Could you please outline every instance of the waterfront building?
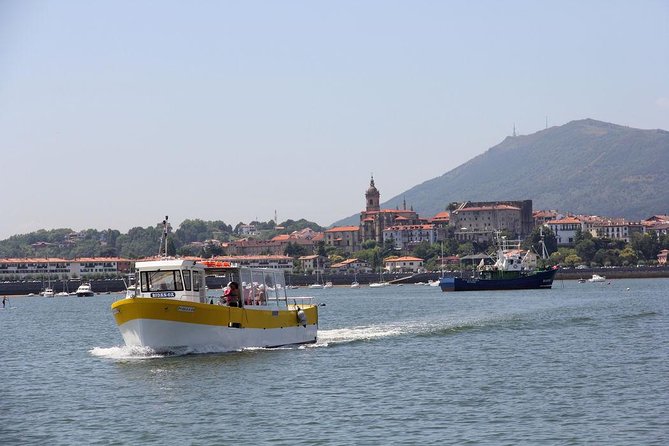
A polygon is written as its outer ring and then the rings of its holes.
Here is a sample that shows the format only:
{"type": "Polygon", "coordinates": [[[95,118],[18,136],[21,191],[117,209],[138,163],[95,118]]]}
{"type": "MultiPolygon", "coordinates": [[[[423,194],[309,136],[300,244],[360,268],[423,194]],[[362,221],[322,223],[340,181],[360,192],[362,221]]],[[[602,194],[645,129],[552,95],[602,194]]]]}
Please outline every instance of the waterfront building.
{"type": "Polygon", "coordinates": [[[329,269],[335,273],[345,273],[349,274],[358,273],[370,273],[374,271],[367,263],[356,258],[350,258],[352,259],[347,259],[341,262],[330,265],[329,269]]]}
{"type": "Polygon", "coordinates": [[[302,271],[311,271],[318,272],[322,273],[325,267],[328,262],[328,258],[323,256],[317,255],[310,255],[306,256],[302,256],[298,258],[302,271]]]}
{"type": "Polygon", "coordinates": [[[406,256],[402,257],[388,258],[384,260],[385,270],[392,273],[398,272],[413,273],[424,272],[423,263],[424,259],[419,258],[415,257],[406,256]]]}
{"type": "Polygon", "coordinates": [[[89,278],[106,276],[111,277],[122,276],[130,272],[132,263],[129,259],[105,257],[69,259],[56,258],[16,258],[0,259],[0,280],[51,279],[60,279],[89,278]]]}

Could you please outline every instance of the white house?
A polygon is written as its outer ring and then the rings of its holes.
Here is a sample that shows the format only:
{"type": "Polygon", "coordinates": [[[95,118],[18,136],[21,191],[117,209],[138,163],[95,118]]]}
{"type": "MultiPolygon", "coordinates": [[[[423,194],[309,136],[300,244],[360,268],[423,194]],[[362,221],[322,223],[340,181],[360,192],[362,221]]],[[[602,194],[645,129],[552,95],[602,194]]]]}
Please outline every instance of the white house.
{"type": "Polygon", "coordinates": [[[385,270],[389,272],[410,272],[415,273],[423,271],[423,259],[414,257],[407,256],[403,257],[389,258],[384,261],[385,266],[385,270]]]}
{"type": "Polygon", "coordinates": [[[556,236],[558,246],[559,245],[570,245],[574,243],[577,231],[582,229],[582,221],[574,217],[566,217],[561,219],[549,221],[546,224],[556,236]]]}

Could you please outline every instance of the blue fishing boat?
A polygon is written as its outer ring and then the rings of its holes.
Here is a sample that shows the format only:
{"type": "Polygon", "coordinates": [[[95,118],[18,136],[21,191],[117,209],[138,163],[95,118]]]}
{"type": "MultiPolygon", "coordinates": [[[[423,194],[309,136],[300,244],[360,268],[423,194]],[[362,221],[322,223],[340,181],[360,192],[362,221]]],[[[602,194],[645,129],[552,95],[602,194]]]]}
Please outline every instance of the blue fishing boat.
{"type": "MultiPolygon", "coordinates": [[[[498,237],[497,259],[493,265],[486,265],[483,259],[471,277],[444,277],[439,280],[440,289],[445,292],[457,291],[519,290],[524,289],[550,289],[558,267],[538,267],[539,256],[531,251],[524,251],[520,249],[520,241],[510,242],[503,237],[498,237]]],[[[545,261],[545,247],[542,239],[542,257],[545,261]]]]}

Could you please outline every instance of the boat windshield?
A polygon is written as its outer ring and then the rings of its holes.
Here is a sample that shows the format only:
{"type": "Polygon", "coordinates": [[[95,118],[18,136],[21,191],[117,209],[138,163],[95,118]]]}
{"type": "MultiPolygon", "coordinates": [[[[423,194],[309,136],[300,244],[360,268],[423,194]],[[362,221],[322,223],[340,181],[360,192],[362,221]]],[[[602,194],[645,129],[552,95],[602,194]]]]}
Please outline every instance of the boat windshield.
{"type": "Polygon", "coordinates": [[[181,277],[181,272],[178,270],[169,270],[167,271],[150,271],[142,272],[141,283],[142,292],[169,291],[183,291],[183,283],[181,277]]]}

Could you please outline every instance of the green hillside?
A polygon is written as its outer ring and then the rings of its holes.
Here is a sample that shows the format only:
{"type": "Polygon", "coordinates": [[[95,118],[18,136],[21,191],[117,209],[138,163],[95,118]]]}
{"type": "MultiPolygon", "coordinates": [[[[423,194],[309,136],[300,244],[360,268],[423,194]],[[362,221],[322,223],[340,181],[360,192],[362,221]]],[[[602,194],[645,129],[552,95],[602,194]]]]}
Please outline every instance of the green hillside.
{"type": "MultiPolygon", "coordinates": [[[[554,209],[571,212],[632,219],[642,219],[654,214],[669,212],[669,133],[663,130],[642,130],[586,119],[554,127],[526,136],[508,137],[501,143],[453,170],[416,186],[382,204],[386,208],[395,208],[405,198],[420,215],[429,217],[445,209],[448,203],[455,201],[483,201],[532,199],[534,209],[554,209]]],[[[357,216],[353,216],[335,224],[357,222],[357,216]]]]}

